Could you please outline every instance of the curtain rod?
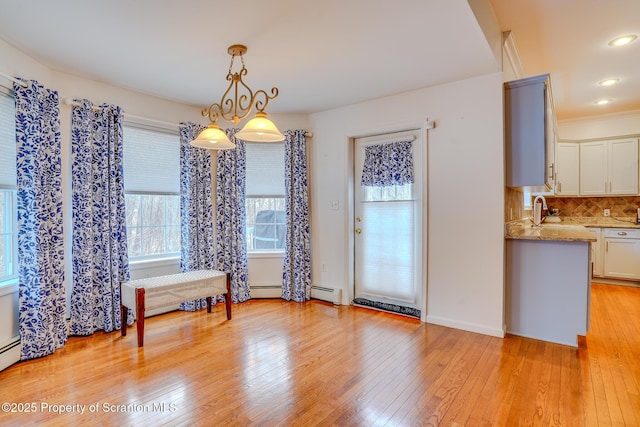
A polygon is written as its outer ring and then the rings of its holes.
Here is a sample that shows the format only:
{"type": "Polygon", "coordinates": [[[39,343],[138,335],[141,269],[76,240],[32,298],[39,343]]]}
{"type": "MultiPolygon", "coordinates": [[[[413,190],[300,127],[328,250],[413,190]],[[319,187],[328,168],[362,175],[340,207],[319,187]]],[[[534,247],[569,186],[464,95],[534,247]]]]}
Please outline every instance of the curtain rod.
{"type": "MultiPolygon", "coordinates": [[[[132,115],[125,112],[123,113],[125,121],[130,121],[139,124],[143,124],[161,127],[173,130],[179,130],[179,125],[174,123],[166,122],[162,121],[139,116],[132,115]]],[[[67,98],[62,101],[66,104],[77,107],[81,105],[80,103],[71,99],[67,98]]],[[[92,105],[92,110],[96,111],[100,111],[102,107],[98,106],[92,105]]]]}
{"type": "MultiPolygon", "coordinates": [[[[178,129],[179,125],[173,123],[165,122],[153,119],[132,115],[125,113],[125,119],[129,119],[133,121],[137,121],[149,123],[152,122],[162,125],[165,127],[169,127],[178,129]]],[[[15,78],[4,73],[0,72],[0,77],[3,77],[9,80],[26,88],[27,86],[25,83],[15,78]]],[[[72,99],[67,98],[63,100],[63,104],[74,106],[80,106],[80,104],[72,99]]],[[[314,134],[310,132],[306,132],[305,136],[312,138],[314,134]]],[[[98,106],[92,106],[93,111],[94,110],[98,111],[102,108],[98,106]]]]}
{"type": "MultiPolygon", "coordinates": [[[[63,103],[67,105],[79,107],[81,104],[71,99],[67,98],[63,100],[63,103]]],[[[102,109],[101,107],[92,105],[92,110],[96,111],[100,111],[102,109]]]]}
{"type": "Polygon", "coordinates": [[[29,87],[28,86],[28,85],[21,81],[11,76],[4,73],[0,72],[0,76],[5,78],[25,88],[29,87]]]}

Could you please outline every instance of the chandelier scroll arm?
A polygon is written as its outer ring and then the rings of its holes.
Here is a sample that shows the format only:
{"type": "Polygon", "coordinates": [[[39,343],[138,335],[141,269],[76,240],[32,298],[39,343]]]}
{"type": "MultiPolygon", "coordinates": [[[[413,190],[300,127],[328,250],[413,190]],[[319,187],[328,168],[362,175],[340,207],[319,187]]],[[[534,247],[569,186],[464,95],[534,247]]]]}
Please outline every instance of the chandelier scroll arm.
{"type": "Polygon", "coordinates": [[[276,87],[272,87],[270,96],[265,90],[260,90],[256,91],[254,95],[255,107],[258,112],[264,112],[264,110],[267,106],[269,101],[276,98],[279,92],[276,87]],[[261,95],[265,98],[262,100],[258,99],[258,95],[261,95]]]}

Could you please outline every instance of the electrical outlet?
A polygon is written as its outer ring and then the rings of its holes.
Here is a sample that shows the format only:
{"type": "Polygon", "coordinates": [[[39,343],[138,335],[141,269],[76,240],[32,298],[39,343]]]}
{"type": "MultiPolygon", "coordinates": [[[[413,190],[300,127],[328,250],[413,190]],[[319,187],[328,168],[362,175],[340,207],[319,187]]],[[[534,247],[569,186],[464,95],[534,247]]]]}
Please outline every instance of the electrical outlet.
{"type": "Polygon", "coordinates": [[[610,215],[610,209],[604,209],[604,215],[605,217],[609,217],[610,215]]]}

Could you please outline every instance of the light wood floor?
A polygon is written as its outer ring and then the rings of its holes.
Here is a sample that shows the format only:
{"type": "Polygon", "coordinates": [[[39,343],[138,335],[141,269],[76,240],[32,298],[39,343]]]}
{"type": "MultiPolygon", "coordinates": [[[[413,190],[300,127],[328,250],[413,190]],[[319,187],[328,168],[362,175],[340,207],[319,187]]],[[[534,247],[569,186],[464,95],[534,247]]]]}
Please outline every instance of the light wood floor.
{"type": "Polygon", "coordinates": [[[346,306],[336,307],[317,301],[300,304],[271,300],[256,300],[234,306],[233,320],[226,321],[223,304],[214,308],[213,314],[175,312],[147,319],[144,349],[136,347],[135,328],[130,328],[128,336],[99,333],[87,338],[73,337],[53,355],[38,360],[21,362],[0,373],[0,401],[32,405],[36,413],[0,413],[0,425],[217,425],[358,426],[379,425],[506,426],[529,425],[556,426],[636,426],[640,424],[640,288],[594,284],[592,296],[592,329],[578,349],[512,336],[502,339],[431,325],[395,315],[346,306]],[[54,405],[79,405],[86,405],[84,414],[56,414],[54,405]]]}

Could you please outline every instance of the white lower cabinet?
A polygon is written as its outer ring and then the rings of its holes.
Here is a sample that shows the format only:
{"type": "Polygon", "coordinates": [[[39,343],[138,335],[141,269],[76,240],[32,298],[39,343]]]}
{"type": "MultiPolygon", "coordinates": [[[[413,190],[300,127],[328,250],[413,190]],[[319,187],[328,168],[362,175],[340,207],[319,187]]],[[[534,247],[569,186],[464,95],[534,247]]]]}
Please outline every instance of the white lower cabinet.
{"type": "Polygon", "coordinates": [[[589,231],[593,233],[597,239],[597,241],[591,243],[591,250],[592,272],[593,277],[603,277],[603,270],[602,241],[602,237],[601,228],[597,227],[587,227],[589,231]]]}
{"type": "Polygon", "coordinates": [[[604,243],[604,276],[608,277],[631,280],[640,280],[640,229],[606,228],[602,230],[602,236],[604,243]]]}

